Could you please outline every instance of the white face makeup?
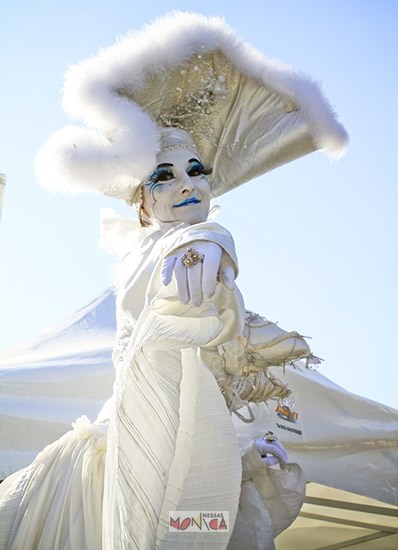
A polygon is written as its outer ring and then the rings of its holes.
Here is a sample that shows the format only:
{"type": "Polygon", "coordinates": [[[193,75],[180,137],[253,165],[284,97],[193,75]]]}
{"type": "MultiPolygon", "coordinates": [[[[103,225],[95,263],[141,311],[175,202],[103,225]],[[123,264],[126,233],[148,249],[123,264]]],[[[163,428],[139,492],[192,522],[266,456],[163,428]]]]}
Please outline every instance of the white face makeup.
{"type": "Polygon", "coordinates": [[[172,149],[159,153],[157,158],[158,166],[144,185],[144,209],[148,217],[164,223],[169,223],[173,224],[183,222],[190,224],[200,223],[207,219],[210,203],[210,186],[204,173],[206,169],[198,158],[197,153],[186,149],[172,149]]]}

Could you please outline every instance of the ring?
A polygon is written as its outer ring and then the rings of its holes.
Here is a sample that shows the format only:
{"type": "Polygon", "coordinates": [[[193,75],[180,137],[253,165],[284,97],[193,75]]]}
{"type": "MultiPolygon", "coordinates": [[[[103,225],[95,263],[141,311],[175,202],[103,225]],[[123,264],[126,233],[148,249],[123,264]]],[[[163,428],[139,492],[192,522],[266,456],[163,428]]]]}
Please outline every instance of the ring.
{"type": "Polygon", "coordinates": [[[194,248],[190,247],[191,248],[188,248],[186,252],[181,259],[182,264],[186,267],[189,268],[199,263],[203,263],[204,255],[197,252],[194,248]]]}
{"type": "Polygon", "coordinates": [[[278,439],[277,438],[273,433],[274,432],[269,431],[268,432],[267,431],[263,437],[264,439],[267,443],[270,443],[278,439]]]}

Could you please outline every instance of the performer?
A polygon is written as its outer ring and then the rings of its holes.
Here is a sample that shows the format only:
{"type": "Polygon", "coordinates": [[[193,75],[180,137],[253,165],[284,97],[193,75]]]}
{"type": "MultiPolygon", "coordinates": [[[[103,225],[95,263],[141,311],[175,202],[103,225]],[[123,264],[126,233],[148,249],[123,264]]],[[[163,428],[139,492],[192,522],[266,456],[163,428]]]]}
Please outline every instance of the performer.
{"type": "Polygon", "coordinates": [[[346,136],[320,92],[310,80],[272,64],[238,38],[220,19],[180,13],[159,20],[139,34],[133,35],[68,71],[63,102],[68,110],[98,128],[98,132],[72,127],[59,131],[40,152],[38,166],[40,181],[73,191],[90,188],[137,205],[141,227],[133,231],[121,224],[108,227],[103,237],[106,247],[122,258],[118,279],[117,316],[118,327],[114,355],[116,378],[113,395],[93,425],[83,417],[61,439],[45,448],[31,465],[5,482],[0,508],[0,548],[123,548],[273,548],[273,538],[295,519],[303,500],[305,481],[298,464],[289,464],[283,446],[269,433],[240,451],[231,413],[240,424],[254,420],[250,403],[288,396],[288,388],[268,374],[269,365],[283,365],[301,357],[315,361],[305,341],[296,333],[288,333],[246,310],[235,281],[239,266],[230,232],[208,218],[211,199],[268,170],[324,146],[334,155],[343,149],[346,136]],[[226,528],[211,531],[173,530],[178,513],[219,512],[226,521],[226,528]]]}

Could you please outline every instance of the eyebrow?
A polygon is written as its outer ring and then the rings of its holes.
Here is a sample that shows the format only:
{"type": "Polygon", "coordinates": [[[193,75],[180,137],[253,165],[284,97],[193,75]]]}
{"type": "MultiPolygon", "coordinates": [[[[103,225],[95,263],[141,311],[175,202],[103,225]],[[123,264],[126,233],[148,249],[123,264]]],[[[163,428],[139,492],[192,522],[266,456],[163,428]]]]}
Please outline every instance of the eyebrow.
{"type": "MultiPolygon", "coordinates": [[[[171,163],[162,163],[158,165],[157,168],[167,167],[171,167],[175,166],[171,163]]],[[[201,162],[196,158],[192,158],[188,160],[188,163],[197,162],[201,164],[201,162]]]]}

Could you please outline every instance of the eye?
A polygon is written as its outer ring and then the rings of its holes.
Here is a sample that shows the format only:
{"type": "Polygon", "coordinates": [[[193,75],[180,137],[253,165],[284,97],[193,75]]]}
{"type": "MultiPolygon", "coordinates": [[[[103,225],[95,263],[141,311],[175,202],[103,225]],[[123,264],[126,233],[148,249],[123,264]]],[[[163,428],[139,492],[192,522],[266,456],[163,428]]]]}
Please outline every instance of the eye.
{"type": "Polygon", "coordinates": [[[174,174],[171,170],[165,169],[158,169],[150,176],[149,181],[150,184],[161,182],[161,183],[166,182],[174,178],[174,174]]]}
{"type": "Polygon", "coordinates": [[[157,181],[161,182],[168,181],[174,178],[174,174],[170,171],[162,171],[157,177],[157,181]]]}
{"type": "Polygon", "coordinates": [[[197,162],[197,163],[192,164],[187,173],[191,177],[196,177],[202,175],[206,173],[206,171],[204,167],[201,163],[197,162]]]}

